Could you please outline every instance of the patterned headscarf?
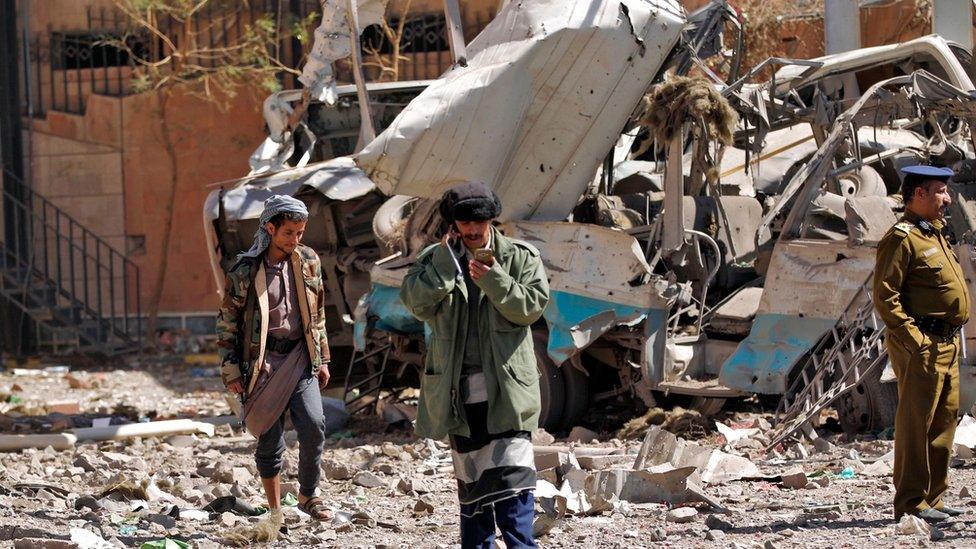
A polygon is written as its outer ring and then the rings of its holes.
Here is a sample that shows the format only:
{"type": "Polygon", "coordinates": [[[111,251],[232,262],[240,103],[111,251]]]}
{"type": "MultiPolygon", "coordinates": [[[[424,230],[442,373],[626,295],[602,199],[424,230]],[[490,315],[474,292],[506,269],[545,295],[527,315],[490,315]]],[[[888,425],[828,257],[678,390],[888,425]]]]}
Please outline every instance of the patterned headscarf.
{"type": "Polygon", "coordinates": [[[286,213],[299,215],[304,219],[308,219],[308,210],[304,203],[290,196],[284,195],[276,195],[265,201],[265,207],[259,221],[259,226],[255,234],[252,247],[238,256],[238,260],[248,257],[257,257],[266,250],[271,241],[271,236],[265,225],[276,215],[280,213],[286,213]]]}

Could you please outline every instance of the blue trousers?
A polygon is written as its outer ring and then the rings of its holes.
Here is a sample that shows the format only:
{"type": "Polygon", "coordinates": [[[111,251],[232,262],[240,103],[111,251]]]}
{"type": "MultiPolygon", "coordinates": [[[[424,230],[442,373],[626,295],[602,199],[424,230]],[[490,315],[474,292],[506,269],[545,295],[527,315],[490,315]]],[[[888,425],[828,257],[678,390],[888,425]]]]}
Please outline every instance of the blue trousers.
{"type": "Polygon", "coordinates": [[[534,500],[533,490],[522,492],[515,496],[484,506],[481,512],[472,516],[467,516],[472,506],[462,504],[460,523],[462,549],[494,549],[496,523],[506,545],[509,549],[522,548],[537,548],[533,536],[534,500]]]}

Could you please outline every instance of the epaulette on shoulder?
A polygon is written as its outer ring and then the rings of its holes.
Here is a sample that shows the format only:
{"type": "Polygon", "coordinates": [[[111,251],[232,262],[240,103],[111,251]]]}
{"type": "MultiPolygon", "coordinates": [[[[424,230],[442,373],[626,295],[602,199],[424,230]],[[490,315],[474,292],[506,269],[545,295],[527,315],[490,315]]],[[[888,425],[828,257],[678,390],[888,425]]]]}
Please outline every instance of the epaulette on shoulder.
{"type": "Polygon", "coordinates": [[[916,227],[912,223],[903,221],[895,224],[892,228],[893,234],[897,234],[903,236],[907,236],[916,227]]]}

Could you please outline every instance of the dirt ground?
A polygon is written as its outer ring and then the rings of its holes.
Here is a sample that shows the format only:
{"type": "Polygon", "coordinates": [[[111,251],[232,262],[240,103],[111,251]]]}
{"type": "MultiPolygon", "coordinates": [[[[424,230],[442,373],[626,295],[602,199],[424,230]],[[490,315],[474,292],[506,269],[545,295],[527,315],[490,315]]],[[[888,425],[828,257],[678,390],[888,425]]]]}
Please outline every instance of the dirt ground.
{"type": "MultiPolygon", "coordinates": [[[[168,537],[202,548],[223,545],[226,532],[261,520],[229,512],[207,513],[198,510],[221,496],[233,496],[259,507],[263,500],[252,457],[254,440],[237,426],[219,424],[213,437],[186,435],[79,444],[72,450],[35,449],[4,454],[0,463],[0,542],[7,547],[87,547],[134,546],[168,537]],[[143,490],[120,490],[100,498],[106,490],[127,481],[143,490]]],[[[759,443],[747,441],[730,452],[749,456],[765,476],[801,469],[808,478],[802,488],[787,488],[779,479],[739,480],[702,488],[730,511],[722,514],[702,503],[690,505],[697,513],[687,522],[668,522],[669,505],[654,503],[621,503],[613,510],[590,516],[568,516],[548,523],[552,528],[538,542],[543,547],[836,547],[918,546],[976,547],[976,499],[968,493],[976,477],[976,461],[957,460],[950,472],[949,501],[971,511],[942,525],[933,534],[897,535],[889,504],[893,494],[890,475],[870,476],[864,472],[871,462],[891,449],[892,442],[865,437],[848,443],[834,433],[831,449],[796,459],[798,448],[786,448],[780,457],[762,454],[759,443]]],[[[356,419],[328,439],[323,462],[322,496],[337,514],[333,522],[319,524],[294,507],[285,506],[285,530],[272,547],[449,547],[457,543],[458,519],[450,456],[446,444],[416,438],[410,431],[390,428],[378,417],[356,419]]],[[[212,364],[173,357],[132,363],[117,370],[99,368],[41,371],[8,370],[0,376],[0,427],[4,433],[35,433],[89,426],[93,418],[112,417],[113,423],[182,418],[209,418],[231,414],[212,364]]],[[[284,474],[285,492],[296,492],[297,444],[291,431],[284,474]]],[[[735,425],[756,424],[762,412],[738,405],[739,411],[722,413],[717,419],[735,425]]],[[[639,448],[640,440],[619,441],[609,429],[592,446],[639,448]]],[[[714,432],[703,432],[695,442],[719,448],[725,440],[714,432]]]]}

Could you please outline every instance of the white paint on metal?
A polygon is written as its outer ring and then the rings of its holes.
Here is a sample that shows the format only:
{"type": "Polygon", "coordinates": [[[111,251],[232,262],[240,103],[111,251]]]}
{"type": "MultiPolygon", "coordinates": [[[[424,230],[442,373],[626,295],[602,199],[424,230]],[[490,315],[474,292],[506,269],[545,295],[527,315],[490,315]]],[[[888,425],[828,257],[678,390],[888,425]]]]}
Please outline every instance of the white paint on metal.
{"type": "Polygon", "coordinates": [[[484,180],[497,191],[504,206],[501,219],[564,220],[605,157],[678,39],[684,23],[683,8],[674,0],[550,0],[510,3],[468,46],[468,66],[454,66],[403,110],[389,128],[359,154],[357,161],[384,193],[437,198],[449,187],[463,180],[484,180]]]}
{"type": "Polygon", "coordinates": [[[576,295],[639,308],[667,308],[667,301],[646,285],[631,286],[630,282],[641,275],[650,275],[650,271],[637,240],[626,233],[608,228],[589,224],[557,222],[534,222],[520,221],[503,224],[502,230],[507,235],[527,242],[538,248],[550,279],[550,290],[563,291],[576,295]]]}

